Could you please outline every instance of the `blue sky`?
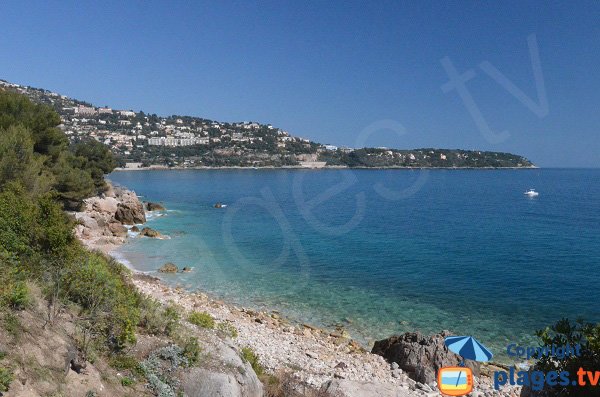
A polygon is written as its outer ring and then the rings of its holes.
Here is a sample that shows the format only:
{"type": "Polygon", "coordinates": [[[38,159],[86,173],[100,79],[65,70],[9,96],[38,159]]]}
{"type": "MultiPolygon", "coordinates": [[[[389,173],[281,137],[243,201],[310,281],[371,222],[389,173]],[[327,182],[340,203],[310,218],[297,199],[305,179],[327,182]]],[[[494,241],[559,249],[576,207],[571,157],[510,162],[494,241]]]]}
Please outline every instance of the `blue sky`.
{"type": "Polygon", "coordinates": [[[188,114],[224,121],[261,121],[317,141],[354,147],[368,136],[367,145],[403,148],[436,147],[508,151],[524,155],[542,166],[600,167],[600,3],[582,1],[559,4],[532,1],[494,2],[376,2],[217,1],[209,2],[38,2],[5,1],[0,10],[0,79],[49,89],[96,104],[160,114],[188,114]],[[441,60],[448,59],[460,77],[470,77],[463,85],[472,101],[470,105],[452,82],[446,91],[441,89],[450,79],[441,60]],[[404,126],[401,134],[379,126],[404,126]]]}

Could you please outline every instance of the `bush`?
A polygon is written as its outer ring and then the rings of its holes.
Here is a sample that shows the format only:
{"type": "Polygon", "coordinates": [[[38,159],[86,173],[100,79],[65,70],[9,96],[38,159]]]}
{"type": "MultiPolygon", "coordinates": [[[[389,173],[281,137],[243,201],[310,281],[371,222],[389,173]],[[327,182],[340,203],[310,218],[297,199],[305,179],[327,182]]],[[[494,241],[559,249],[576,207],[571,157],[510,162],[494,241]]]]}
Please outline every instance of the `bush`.
{"type": "Polygon", "coordinates": [[[12,285],[9,291],[7,299],[9,306],[13,309],[18,310],[22,310],[29,305],[31,299],[30,296],[29,290],[25,282],[21,281],[12,285]]]}
{"type": "Polygon", "coordinates": [[[122,371],[128,370],[133,374],[139,375],[143,374],[143,372],[139,362],[135,357],[123,354],[118,354],[112,356],[109,360],[109,365],[113,368],[117,370],[122,371]]]}
{"type": "Polygon", "coordinates": [[[238,337],[238,332],[237,330],[231,323],[227,322],[220,322],[217,326],[218,331],[222,334],[229,337],[234,338],[238,337]]]}
{"type": "Polygon", "coordinates": [[[187,360],[189,366],[194,366],[199,362],[200,354],[202,350],[196,337],[189,337],[183,346],[183,355],[187,360]]]}
{"type": "Polygon", "coordinates": [[[12,370],[9,368],[4,367],[0,367],[0,392],[5,392],[9,390],[9,387],[13,380],[14,379],[12,370]]]}
{"type": "Polygon", "coordinates": [[[142,296],[139,303],[140,313],[140,317],[139,326],[145,333],[153,335],[162,335],[171,336],[175,335],[179,325],[180,316],[178,308],[172,304],[165,306],[161,304],[152,298],[142,296]]]}
{"type": "MultiPolygon", "coordinates": [[[[535,368],[545,372],[552,371],[558,372],[567,371],[574,376],[580,368],[588,371],[600,369],[600,324],[593,324],[580,320],[572,322],[564,318],[552,326],[536,332],[536,336],[540,339],[540,346],[564,346],[568,344],[572,346],[581,345],[581,356],[570,355],[561,359],[555,357],[545,356],[539,357],[535,368]]],[[[558,385],[546,391],[547,395],[590,396],[600,395],[600,390],[596,387],[591,386],[588,381],[587,386],[562,386],[558,385]]]]}
{"type": "Polygon", "coordinates": [[[204,328],[213,329],[215,326],[215,321],[213,317],[209,314],[205,312],[197,312],[195,311],[190,314],[188,318],[188,322],[200,327],[204,328]]]}
{"type": "Polygon", "coordinates": [[[121,378],[121,385],[125,387],[127,387],[132,386],[135,382],[133,379],[125,376],[126,377],[121,378]]]}
{"type": "Polygon", "coordinates": [[[264,374],[264,369],[260,362],[258,357],[252,349],[248,347],[244,347],[241,351],[241,358],[246,362],[250,363],[250,364],[257,376],[260,376],[264,374]]]}

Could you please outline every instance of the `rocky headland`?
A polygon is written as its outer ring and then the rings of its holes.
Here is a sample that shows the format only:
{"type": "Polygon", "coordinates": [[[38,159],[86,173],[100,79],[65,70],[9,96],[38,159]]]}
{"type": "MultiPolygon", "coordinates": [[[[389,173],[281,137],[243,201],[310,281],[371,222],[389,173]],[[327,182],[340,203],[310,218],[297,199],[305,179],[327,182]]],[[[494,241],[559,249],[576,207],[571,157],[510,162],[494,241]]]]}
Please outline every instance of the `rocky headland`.
{"type": "MultiPolygon", "coordinates": [[[[259,396],[266,395],[262,384],[248,363],[239,358],[241,349],[250,348],[257,356],[267,373],[292,379],[296,391],[300,387],[325,396],[352,397],[369,397],[438,396],[435,374],[440,367],[459,364],[459,357],[449,351],[442,342],[448,331],[432,336],[425,336],[418,333],[408,333],[376,342],[371,351],[353,339],[343,327],[328,330],[290,320],[275,311],[267,312],[227,304],[200,291],[192,292],[162,283],[157,277],[133,273],[133,282],[140,292],[164,305],[173,305],[183,312],[182,318],[193,312],[207,313],[219,324],[227,324],[228,329],[235,329],[235,338],[216,329],[203,329],[197,334],[216,365],[194,369],[197,373],[184,374],[182,381],[195,396],[259,396]],[[245,368],[243,372],[230,370],[232,366],[245,368]]],[[[142,203],[134,192],[118,187],[111,187],[102,196],[86,199],[83,211],[71,214],[77,222],[75,234],[88,248],[109,254],[130,237],[161,237],[160,232],[141,225],[146,222],[146,211],[164,211],[164,206],[153,203],[142,203]],[[138,229],[140,233],[129,233],[138,229]]],[[[500,392],[493,389],[491,376],[494,365],[470,365],[476,375],[474,396],[520,396],[520,387],[505,387],[500,392]]],[[[177,264],[169,263],[156,272],[169,273],[180,271],[177,264]]]]}

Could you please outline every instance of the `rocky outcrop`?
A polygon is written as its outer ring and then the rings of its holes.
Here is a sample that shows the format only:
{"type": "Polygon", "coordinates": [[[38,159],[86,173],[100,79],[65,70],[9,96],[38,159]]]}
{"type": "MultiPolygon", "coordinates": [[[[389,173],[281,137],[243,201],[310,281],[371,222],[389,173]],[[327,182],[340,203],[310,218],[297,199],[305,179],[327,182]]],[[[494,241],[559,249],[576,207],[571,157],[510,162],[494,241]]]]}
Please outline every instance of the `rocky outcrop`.
{"type": "Polygon", "coordinates": [[[213,336],[207,336],[205,348],[207,358],[199,368],[195,368],[183,375],[181,385],[186,396],[193,397],[264,397],[263,386],[249,363],[242,360],[237,350],[233,345],[213,336]]]}
{"type": "Polygon", "coordinates": [[[162,205],[157,203],[150,202],[146,202],[146,209],[149,211],[164,211],[165,209],[166,208],[162,205]]]}
{"type": "MultiPolygon", "coordinates": [[[[380,355],[390,362],[397,363],[400,368],[408,373],[411,378],[417,381],[425,384],[429,384],[435,381],[437,372],[441,367],[450,366],[456,366],[462,361],[460,357],[452,352],[444,345],[444,338],[451,335],[447,330],[441,333],[430,336],[425,336],[418,332],[411,332],[381,340],[375,342],[372,353],[380,355]]],[[[465,364],[472,369],[475,375],[479,376],[479,364],[475,362],[468,360],[465,364]]]]}
{"type": "Polygon", "coordinates": [[[134,192],[120,188],[115,188],[111,186],[103,195],[89,198],[84,201],[82,210],[71,214],[77,223],[75,230],[76,237],[80,239],[88,248],[100,250],[107,253],[125,242],[127,235],[127,229],[123,224],[142,223],[146,221],[143,205],[134,192]]]}
{"type": "Polygon", "coordinates": [[[158,271],[162,273],[176,273],[179,271],[178,267],[174,264],[169,262],[169,263],[164,264],[158,271]]]}
{"type": "Polygon", "coordinates": [[[151,238],[159,238],[162,236],[161,233],[155,230],[148,227],[145,227],[140,231],[139,236],[143,236],[151,238]]]}

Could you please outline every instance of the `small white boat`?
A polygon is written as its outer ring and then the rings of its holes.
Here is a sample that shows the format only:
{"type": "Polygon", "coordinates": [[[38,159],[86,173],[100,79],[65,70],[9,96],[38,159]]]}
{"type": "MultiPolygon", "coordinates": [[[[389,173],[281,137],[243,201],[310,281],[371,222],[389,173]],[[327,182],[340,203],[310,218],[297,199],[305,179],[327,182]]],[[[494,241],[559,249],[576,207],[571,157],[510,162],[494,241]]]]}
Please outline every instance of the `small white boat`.
{"type": "Polygon", "coordinates": [[[533,189],[530,189],[527,191],[523,193],[529,197],[536,197],[540,194],[533,189]]]}

